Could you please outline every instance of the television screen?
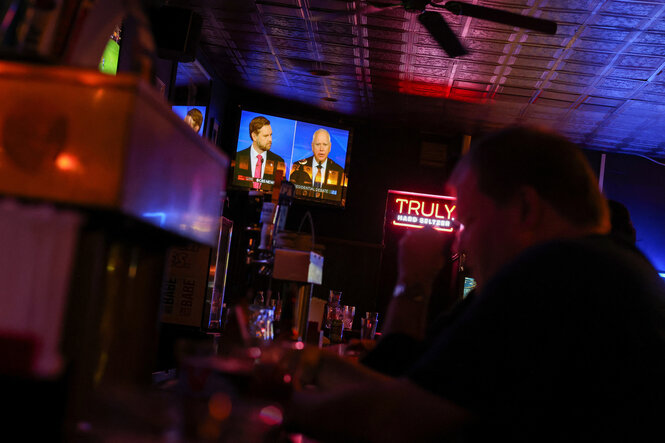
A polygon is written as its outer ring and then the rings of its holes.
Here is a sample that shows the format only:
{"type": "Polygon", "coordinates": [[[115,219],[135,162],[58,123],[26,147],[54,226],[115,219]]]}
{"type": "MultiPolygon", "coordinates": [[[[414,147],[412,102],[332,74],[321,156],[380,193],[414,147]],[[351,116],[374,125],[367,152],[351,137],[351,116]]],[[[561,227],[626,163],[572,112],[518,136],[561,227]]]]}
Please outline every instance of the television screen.
{"type": "Polygon", "coordinates": [[[351,134],[351,130],[324,124],[319,124],[261,113],[243,110],[240,119],[232,186],[247,189],[271,191],[277,174],[281,173],[284,180],[292,182],[296,189],[296,198],[343,206],[346,198],[348,161],[351,134]]]}
{"type": "Polygon", "coordinates": [[[107,43],[103,52],[98,68],[100,72],[111,75],[116,75],[117,71],[120,48],[120,36],[121,30],[120,26],[116,26],[113,33],[107,43]]]}
{"type": "Polygon", "coordinates": [[[206,113],[206,106],[195,106],[177,105],[173,105],[172,109],[181,119],[186,120],[188,113],[194,109],[200,110],[202,120],[198,129],[198,134],[203,136],[204,130],[204,125],[206,113]]]}

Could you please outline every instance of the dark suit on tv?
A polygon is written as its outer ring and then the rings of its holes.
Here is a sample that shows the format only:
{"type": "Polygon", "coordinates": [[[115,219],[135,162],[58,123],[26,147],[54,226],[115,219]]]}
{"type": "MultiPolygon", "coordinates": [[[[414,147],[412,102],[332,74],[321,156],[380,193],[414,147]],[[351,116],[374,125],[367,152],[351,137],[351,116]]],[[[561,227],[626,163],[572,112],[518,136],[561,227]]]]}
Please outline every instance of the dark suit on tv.
{"type": "MultiPolygon", "coordinates": [[[[334,200],[338,200],[341,198],[340,193],[344,185],[345,179],[344,169],[328,157],[326,166],[325,173],[321,187],[328,190],[335,191],[335,193],[318,193],[320,198],[334,200]]],[[[309,187],[313,187],[316,173],[315,168],[312,167],[314,156],[294,162],[291,169],[290,181],[295,184],[309,187]]],[[[296,188],[296,195],[300,195],[312,197],[317,197],[316,192],[312,190],[300,189],[296,188]]]]}
{"type": "MultiPolygon", "coordinates": [[[[252,182],[253,172],[251,169],[251,160],[250,155],[252,150],[251,146],[236,153],[234,172],[234,183],[241,186],[252,187],[252,182]],[[249,180],[243,179],[248,178],[249,180]]],[[[264,180],[275,180],[275,175],[278,170],[282,170],[282,177],[285,177],[285,163],[282,157],[267,150],[264,154],[265,167],[263,177],[264,180]]],[[[261,190],[271,190],[274,184],[262,183],[261,190]]]]}

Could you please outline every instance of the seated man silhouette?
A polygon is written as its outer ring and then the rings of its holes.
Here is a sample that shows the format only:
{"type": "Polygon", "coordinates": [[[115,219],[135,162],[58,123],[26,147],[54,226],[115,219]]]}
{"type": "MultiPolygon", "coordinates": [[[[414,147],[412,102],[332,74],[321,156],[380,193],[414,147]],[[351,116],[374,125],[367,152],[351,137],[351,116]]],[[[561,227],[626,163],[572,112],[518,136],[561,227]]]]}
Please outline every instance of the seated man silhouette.
{"type": "Polygon", "coordinates": [[[328,199],[337,199],[341,188],[344,182],[344,169],[328,157],[331,150],[331,140],[329,132],[324,129],[319,129],[313,133],[312,148],[313,155],[307,158],[299,160],[293,164],[291,170],[290,181],[297,185],[327,190],[322,192],[317,192],[316,190],[300,189],[297,188],[297,194],[312,196],[328,199]]]}
{"type": "Polygon", "coordinates": [[[281,171],[283,178],[285,170],[285,163],[282,157],[270,151],[272,144],[272,129],[269,120],[262,116],[258,116],[250,121],[249,128],[249,132],[253,143],[247,148],[237,152],[235,161],[234,176],[236,183],[243,184],[254,189],[268,191],[272,189],[277,171],[281,171]]]}
{"type": "Polygon", "coordinates": [[[306,346],[295,375],[301,390],[295,392],[287,410],[287,426],[320,441],[356,441],[379,442],[434,441],[486,441],[538,442],[591,442],[662,441],[662,423],[665,407],[665,287],[655,268],[636,250],[611,238],[608,204],[581,150],[569,140],[548,131],[518,127],[505,130],[475,143],[455,168],[450,182],[457,197],[458,218],[462,225],[459,248],[467,254],[467,265],[477,282],[476,293],[462,312],[434,334],[425,334],[425,321],[433,280],[443,265],[446,237],[431,229],[411,231],[401,238],[398,259],[397,285],[384,320],[383,338],[401,336],[403,346],[392,348],[395,356],[406,348],[420,347],[396,378],[306,346]]]}

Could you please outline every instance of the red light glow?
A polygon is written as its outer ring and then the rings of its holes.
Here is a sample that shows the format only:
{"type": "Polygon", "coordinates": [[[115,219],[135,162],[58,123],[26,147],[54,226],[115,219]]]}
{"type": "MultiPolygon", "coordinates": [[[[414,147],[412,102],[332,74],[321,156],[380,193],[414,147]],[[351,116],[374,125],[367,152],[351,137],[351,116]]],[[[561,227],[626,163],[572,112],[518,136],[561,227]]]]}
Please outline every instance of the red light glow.
{"type": "Polygon", "coordinates": [[[210,398],[208,405],[209,413],[211,417],[218,421],[223,421],[229,417],[232,409],[232,403],[230,398],[227,394],[221,393],[214,393],[210,398]]]}
{"type": "Polygon", "coordinates": [[[65,153],[60,153],[55,160],[55,164],[57,168],[63,171],[69,172],[73,172],[77,171],[81,169],[81,164],[77,157],[71,154],[65,153]]]}
{"type": "Polygon", "coordinates": [[[271,406],[267,406],[262,409],[259,414],[259,417],[262,422],[270,426],[273,426],[281,424],[283,420],[283,414],[280,408],[276,406],[272,405],[271,406]]]}

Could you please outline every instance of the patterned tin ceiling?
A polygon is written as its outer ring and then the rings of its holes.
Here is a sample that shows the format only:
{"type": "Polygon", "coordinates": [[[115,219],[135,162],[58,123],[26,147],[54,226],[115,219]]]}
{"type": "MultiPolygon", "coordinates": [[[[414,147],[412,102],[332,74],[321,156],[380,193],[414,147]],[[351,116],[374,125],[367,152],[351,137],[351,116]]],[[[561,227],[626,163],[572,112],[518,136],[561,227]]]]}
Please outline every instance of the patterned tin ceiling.
{"type": "Polygon", "coordinates": [[[557,35],[548,35],[452,14],[429,5],[426,9],[441,13],[470,54],[450,59],[417,20],[417,15],[400,7],[369,14],[356,12],[377,3],[337,0],[182,0],[168,4],[195,9],[203,18],[202,47],[218,74],[227,83],[302,102],[340,113],[362,117],[419,122],[426,127],[472,134],[518,122],[534,123],[556,128],[587,148],[665,158],[665,1],[569,0],[468,1],[474,3],[558,22],[557,35]],[[314,76],[314,71],[330,71],[327,77],[314,76]]]}

